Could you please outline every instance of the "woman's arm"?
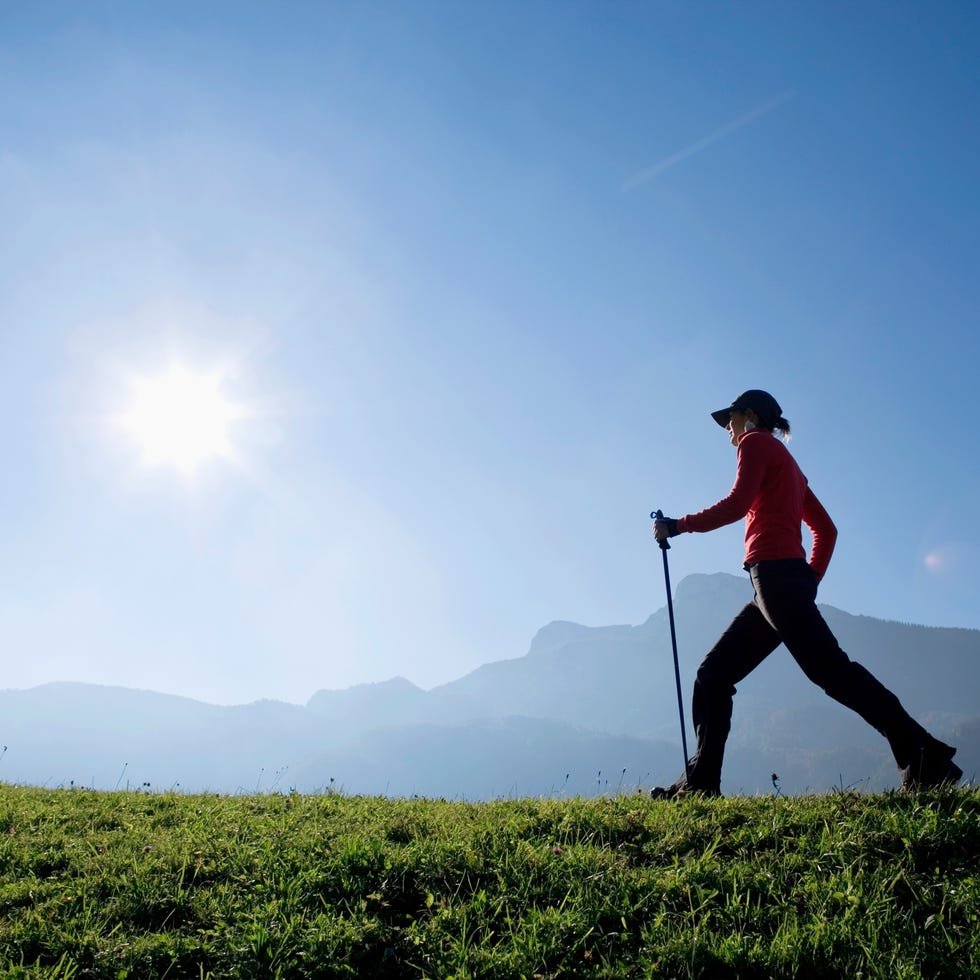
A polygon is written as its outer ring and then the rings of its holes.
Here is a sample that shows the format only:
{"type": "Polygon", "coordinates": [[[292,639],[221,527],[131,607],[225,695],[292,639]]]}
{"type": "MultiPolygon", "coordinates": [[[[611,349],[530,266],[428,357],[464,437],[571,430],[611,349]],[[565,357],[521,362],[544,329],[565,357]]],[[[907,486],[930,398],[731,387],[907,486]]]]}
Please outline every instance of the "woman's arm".
{"type": "Polygon", "coordinates": [[[677,527],[678,532],[707,532],[735,522],[746,516],[761,487],[765,471],[765,446],[761,439],[753,438],[754,433],[742,438],[738,447],[738,466],[734,485],[727,496],[713,505],[701,511],[678,518],[677,527]]]}
{"type": "Polygon", "coordinates": [[[837,529],[829,515],[811,489],[807,487],[803,504],[803,521],[812,532],[813,542],[809,563],[817,577],[818,581],[822,579],[828,568],[834,549],[837,537],[837,529]]]}

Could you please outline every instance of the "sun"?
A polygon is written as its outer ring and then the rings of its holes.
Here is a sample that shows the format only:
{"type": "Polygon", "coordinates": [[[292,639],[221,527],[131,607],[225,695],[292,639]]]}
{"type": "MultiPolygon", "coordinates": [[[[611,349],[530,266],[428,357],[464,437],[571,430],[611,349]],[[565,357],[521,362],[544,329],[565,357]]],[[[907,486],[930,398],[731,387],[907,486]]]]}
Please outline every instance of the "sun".
{"type": "Polygon", "coordinates": [[[236,458],[230,428],[244,413],[242,407],[229,400],[222,391],[224,376],[218,371],[196,373],[179,364],[172,364],[166,372],[154,377],[134,377],[130,379],[130,403],[118,418],[119,426],[135,442],[145,466],[171,466],[190,476],[209,461],[236,458]]]}

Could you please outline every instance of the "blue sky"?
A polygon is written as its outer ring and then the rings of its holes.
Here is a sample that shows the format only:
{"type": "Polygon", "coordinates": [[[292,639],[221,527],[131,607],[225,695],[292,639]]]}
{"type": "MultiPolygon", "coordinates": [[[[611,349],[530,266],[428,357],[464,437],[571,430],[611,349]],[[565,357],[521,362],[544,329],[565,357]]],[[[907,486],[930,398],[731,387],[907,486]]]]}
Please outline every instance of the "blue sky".
{"type": "MultiPolygon", "coordinates": [[[[771,389],[794,426],[793,451],[841,532],[820,599],[861,615],[979,629],[980,532],[973,517],[980,481],[975,424],[978,286],[978,11],[974,4],[605,3],[43,3],[0,8],[0,405],[6,457],[0,493],[0,620],[6,688],[67,679],[153,688],[227,704],[267,697],[303,702],[316,690],[402,675],[428,688],[487,661],[523,655],[534,632],[550,620],[638,624],[664,603],[661,563],[646,516],[656,506],[675,516],[711,504],[731,487],[735,455],[707,413],[750,386],[771,389]],[[161,378],[176,363],[191,375],[219,378],[221,396],[241,410],[226,432],[232,449],[189,470],[147,460],[118,423],[141,379],[161,378]]],[[[677,541],[670,574],[741,570],[741,527],[677,541]]]]}

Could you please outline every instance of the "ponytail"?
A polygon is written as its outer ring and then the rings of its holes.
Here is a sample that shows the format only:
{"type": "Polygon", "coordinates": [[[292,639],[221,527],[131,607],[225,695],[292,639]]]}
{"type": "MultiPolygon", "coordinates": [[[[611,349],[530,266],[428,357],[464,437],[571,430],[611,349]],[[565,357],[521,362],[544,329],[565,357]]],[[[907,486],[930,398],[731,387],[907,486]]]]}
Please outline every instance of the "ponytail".
{"type": "Polygon", "coordinates": [[[775,434],[773,430],[778,430],[783,441],[788,441],[791,433],[789,421],[783,417],[781,413],[773,420],[772,416],[765,418],[759,417],[758,427],[768,432],[775,434]]]}

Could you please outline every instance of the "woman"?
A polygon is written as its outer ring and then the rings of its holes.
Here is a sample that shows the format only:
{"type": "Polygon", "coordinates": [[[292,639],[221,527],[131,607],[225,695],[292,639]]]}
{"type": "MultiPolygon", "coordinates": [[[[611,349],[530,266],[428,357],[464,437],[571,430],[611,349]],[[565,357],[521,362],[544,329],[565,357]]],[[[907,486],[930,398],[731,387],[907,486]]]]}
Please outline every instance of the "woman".
{"type": "Polygon", "coordinates": [[[776,431],[788,438],[790,427],[773,395],[758,389],[742,393],[729,407],[710,413],[717,423],[727,429],[739,460],[732,492],[710,508],[676,519],[666,518],[655,521],[654,532],[658,541],[685,532],[707,532],[746,517],[746,564],[755,593],[702,662],[695,678],[692,715],[698,745],[685,773],[670,787],[653,789],[653,796],[674,796],[687,790],[718,795],[725,742],[729,734],[735,686],[783,642],[808,678],[835,699],[858,713],[887,739],[899,767],[903,790],[958,782],[963,771],[951,761],[956,749],[937,740],[909,716],[897,698],[867,671],[843,652],[815,604],[817,586],[827,569],[837,537],[836,528],[776,431]],[[802,543],[801,524],[809,526],[814,539],[808,563],[802,543]]]}

